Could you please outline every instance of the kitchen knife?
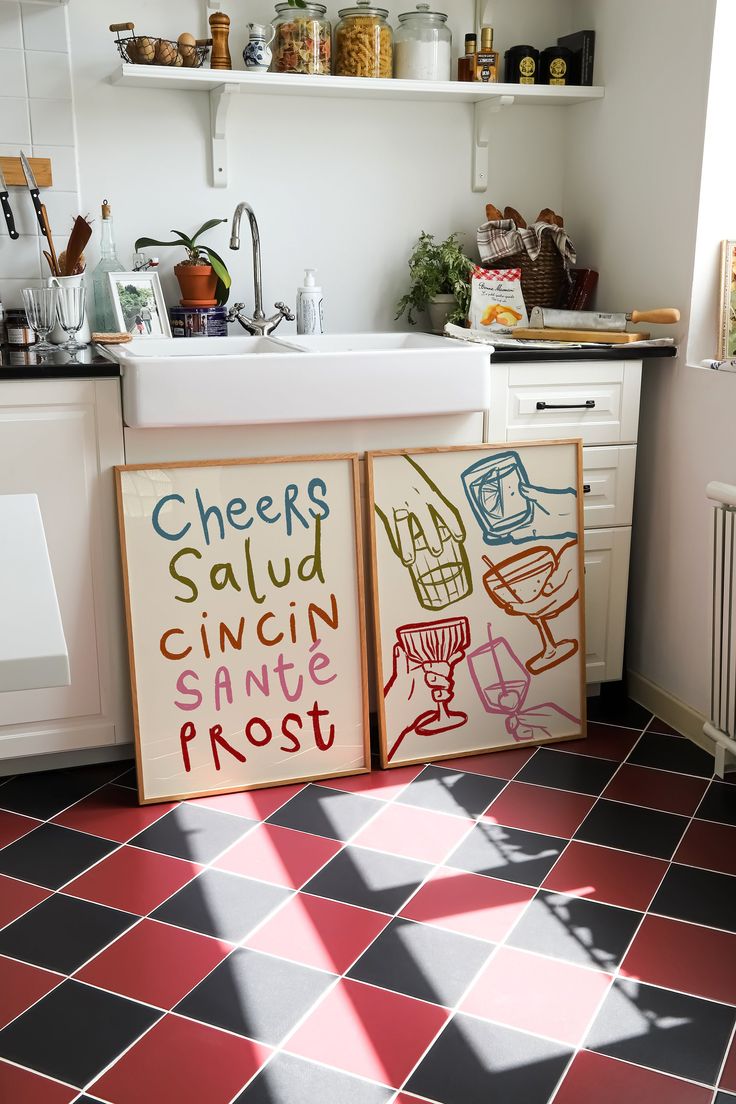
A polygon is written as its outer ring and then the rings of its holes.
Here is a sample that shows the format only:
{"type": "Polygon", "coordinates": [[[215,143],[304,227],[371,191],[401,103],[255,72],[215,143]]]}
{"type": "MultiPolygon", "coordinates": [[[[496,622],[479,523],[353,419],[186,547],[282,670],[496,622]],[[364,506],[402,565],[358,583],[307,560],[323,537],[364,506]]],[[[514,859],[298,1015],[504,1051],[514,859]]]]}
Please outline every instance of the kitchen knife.
{"type": "Polygon", "coordinates": [[[9,193],[0,167],[0,203],[6,222],[8,228],[8,232],[11,239],[17,239],[19,234],[15,226],[14,219],[10,205],[9,198],[9,193]]]}
{"type": "Polygon", "coordinates": [[[39,190],[32,170],[27,158],[23,151],[20,151],[20,157],[27,184],[33,203],[41,233],[45,238],[47,235],[39,190]]]}
{"type": "Polygon", "coordinates": [[[559,329],[616,332],[624,332],[629,322],[636,324],[645,323],[668,325],[677,323],[681,319],[679,310],[672,308],[665,308],[648,311],[633,311],[627,314],[619,313],[582,312],[559,310],[535,307],[532,312],[530,320],[530,329],[559,329]]]}

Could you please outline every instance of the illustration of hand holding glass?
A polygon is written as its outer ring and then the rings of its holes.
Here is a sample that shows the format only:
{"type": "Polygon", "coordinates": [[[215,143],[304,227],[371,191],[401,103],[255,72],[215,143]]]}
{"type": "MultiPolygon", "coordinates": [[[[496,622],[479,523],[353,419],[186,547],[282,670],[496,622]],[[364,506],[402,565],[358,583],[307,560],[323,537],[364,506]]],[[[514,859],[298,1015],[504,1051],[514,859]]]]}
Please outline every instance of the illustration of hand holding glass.
{"type": "Polygon", "coordinates": [[[420,713],[400,734],[389,751],[388,760],[393,759],[406,736],[412,731],[421,736],[430,736],[461,727],[467,723],[467,714],[460,711],[452,711],[449,706],[454,697],[454,667],[463,659],[470,644],[470,628],[468,618],[462,617],[429,623],[403,626],[396,631],[398,643],[393,650],[393,672],[384,689],[384,698],[388,700],[390,695],[399,697],[401,701],[411,701],[416,691],[416,684],[413,673],[421,670],[425,684],[430,690],[435,707],[420,713]]]}
{"type": "Polygon", "coordinates": [[[412,458],[404,456],[402,465],[391,482],[392,501],[376,506],[376,511],[383,523],[393,551],[409,571],[415,593],[421,606],[430,611],[443,609],[472,594],[472,581],[468,559],[464,544],[466,536],[465,526],[457,509],[412,458]]]}
{"type": "Polygon", "coordinates": [[[534,675],[557,666],[577,653],[579,645],[577,640],[556,641],[547,623],[573,604],[578,599],[578,542],[572,540],[557,553],[550,547],[543,546],[518,553],[500,563],[494,563],[487,557],[483,557],[489,569],[483,580],[486,591],[494,603],[511,615],[527,617],[537,628],[542,642],[542,651],[525,662],[525,668],[534,675]]]}
{"type": "Polygon", "coordinates": [[[468,656],[470,674],[477,693],[487,712],[504,716],[507,733],[517,742],[538,741],[566,733],[560,729],[560,718],[579,726],[579,719],[553,703],[544,703],[536,706],[524,708],[531,683],[530,675],[505,638],[493,636],[491,623],[488,623],[488,642],[477,649],[468,656]]]}
{"type": "Polygon", "coordinates": [[[508,543],[522,543],[537,539],[568,539],[577,536],[577,494],[574,488],[554,489],[532,485],[519,454],[513,451],[507,451],[485,458],[463,472],[462,479],[467,499],[482,530],[485,543],[491,546],[508,543]]]}

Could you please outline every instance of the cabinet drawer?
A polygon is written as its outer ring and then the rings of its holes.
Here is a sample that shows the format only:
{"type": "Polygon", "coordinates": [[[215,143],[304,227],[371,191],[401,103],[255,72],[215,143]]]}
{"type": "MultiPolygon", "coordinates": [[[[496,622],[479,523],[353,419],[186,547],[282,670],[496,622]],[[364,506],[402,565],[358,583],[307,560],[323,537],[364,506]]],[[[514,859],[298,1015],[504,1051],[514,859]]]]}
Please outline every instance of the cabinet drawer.
{"type": "Polygon", "coordinates": [[[634,444],[614,447],[587,447],[583,449],[584,523],[586,530],[617,526],[631,526],[632,521],[637,448],[634,444]]]}
{"type": "Polygon", "coordinates": [[[637,440],[641,366],[639,362],[584,362],[511,365],[492,367],[492,404],[491,411],[492,437],[500,440],[521,441],[579,438],[587,445],[633,443],[637,440]],[[503,436],[497,434],[502,428],[503,436]]]}
{"type": "Polygon", "coordinates": [[[618,680],[622,677],[631,536],[631,528],[585,530],[584,541],[586,619],[586,679],[590,683],[618,680]]]}

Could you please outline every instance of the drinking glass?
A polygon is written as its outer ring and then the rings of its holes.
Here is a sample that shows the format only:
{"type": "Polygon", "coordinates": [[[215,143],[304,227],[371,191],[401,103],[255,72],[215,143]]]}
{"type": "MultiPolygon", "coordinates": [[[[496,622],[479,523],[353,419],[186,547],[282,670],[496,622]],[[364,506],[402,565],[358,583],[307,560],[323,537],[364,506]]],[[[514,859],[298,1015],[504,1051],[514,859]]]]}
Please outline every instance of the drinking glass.
{"type": "Polygon", "coordinates": [[[80,284],[76,286],[66,286],[58,288],[58,294],[57,315],[59,323],[70,339],[61,346],[68,352],[75,353],[86,346],[76,341],[76,335],[83,325],[85,318],[86,288],[80,284]]]}
{"type": "Polygon", "coordinates": [[[42,287],[40,288],[25,288],[22,292],[25,310],[28,323],[39,339],[34,351],[42,355],[48,354],[54,350],[54,346],[46,339],[55,325],[58,299],[58,287],[42,287]]]}

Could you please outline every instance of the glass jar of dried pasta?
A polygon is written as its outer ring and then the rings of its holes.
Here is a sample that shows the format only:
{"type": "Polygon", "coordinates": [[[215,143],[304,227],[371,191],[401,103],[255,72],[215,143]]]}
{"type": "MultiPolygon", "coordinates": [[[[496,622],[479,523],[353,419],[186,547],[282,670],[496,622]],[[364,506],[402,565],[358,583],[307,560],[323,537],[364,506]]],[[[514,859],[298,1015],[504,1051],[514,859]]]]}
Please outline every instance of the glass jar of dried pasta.
{"type": "Polygon", "coordinates": [[[378,78],[391,78],[393,74],[393,31],[388,21],[388,10],[374,6],[368,0],[358,0],[356,6],[339,10],[340,21],[336,27],[334,73],[339,76],[378,78]]]}
{"type": "Polygon", "coordinates": [[[280,73],[313,74],[330,74],[332,37],[330,21],[326,17],[326,5],[308,2],[304,8],[296,8],[287,3],[276,4],[276,16],[273,22],[275,34],[272,48],[273,58],[270,71],[280,73]]]}

